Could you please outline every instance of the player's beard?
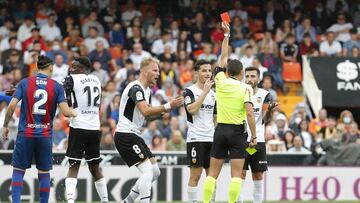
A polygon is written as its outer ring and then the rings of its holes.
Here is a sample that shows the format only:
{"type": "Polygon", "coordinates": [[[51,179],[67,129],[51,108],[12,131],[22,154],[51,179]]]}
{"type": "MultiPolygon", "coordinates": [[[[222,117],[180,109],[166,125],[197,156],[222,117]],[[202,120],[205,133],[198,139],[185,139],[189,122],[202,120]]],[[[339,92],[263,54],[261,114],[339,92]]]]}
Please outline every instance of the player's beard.
{"type": "Polygon", "coordinates": [[[252,86],[253,90],[254,89],[258,86],[258,83],[256,81],[252,86]]]}
{"type": "Polygon", "coordinates": [[[258,82],[253,82],[255,83],[251,82],[246,83],[251,86],[253,89],[257,87],[258,86],[258,82]]]}
{"type": "Polygon", "coordinates": [[[157,82],[157,78],[154,76],[155,77],[151,77],[151,79],[147,81],[149,81],[149,85],[148,83],[149,87],[151,87],[155,86],[157,82]]]}

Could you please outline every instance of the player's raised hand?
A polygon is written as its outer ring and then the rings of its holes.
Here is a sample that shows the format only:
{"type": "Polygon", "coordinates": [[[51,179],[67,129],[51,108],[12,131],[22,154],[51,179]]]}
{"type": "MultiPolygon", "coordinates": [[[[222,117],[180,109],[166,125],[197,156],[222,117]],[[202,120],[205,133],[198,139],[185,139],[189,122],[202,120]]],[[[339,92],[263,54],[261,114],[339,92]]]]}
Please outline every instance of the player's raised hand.
{"type": "Polygon", "coordinates": [[[203,87],[204,92],[208,92],[207,93],[212,89],[210,88],[214,85],[214,81],[210,79],[207,79],[204,85],[204,89],[203,87]]]}
{"type": "Polygon", "coordinates": [[[8,127],[4,127],[3,130],[3,135],[2,133],[3,140],[8,140],[9,128],[8,127]]]}
{"type": "Polygon", "coordinates": [[[268,110],[272,111],[272,110],[276,109],[279,105],[279,103],[277,102],[271,102],[269,105],[268,110]]]}
{"type": "Polygon", "coordinates": [[[222,22],[222,29],[223,29],[225,34],[229,34],[230,32],[230,24],[227,22],[222,22]]]}
{"type": "Polygon", "coordinates": [[[183,96],[179,96],[173,99],[171,99],[170,104],[171,108],[175,108],[183,105],[184,101],[184,97],[183,96]]]}

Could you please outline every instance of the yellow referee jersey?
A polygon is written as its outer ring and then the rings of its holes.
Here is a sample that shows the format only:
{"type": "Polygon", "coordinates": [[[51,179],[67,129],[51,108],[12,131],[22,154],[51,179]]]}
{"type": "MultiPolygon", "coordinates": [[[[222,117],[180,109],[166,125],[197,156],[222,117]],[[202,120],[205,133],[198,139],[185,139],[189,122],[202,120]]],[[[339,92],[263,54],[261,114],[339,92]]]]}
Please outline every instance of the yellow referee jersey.
{"type": "Polygon", "coordinates": [[[246,119],[246,111],[245,104],[246,102],[253,103],[252,99],[253,91],[252,87],[242,82],[235,79],[226,77],[224,72],[217,73],[215,78],[216,90],[217,115],[217,122],[227,124],[234,124],[236,125],[243,124],[246,119]]]}

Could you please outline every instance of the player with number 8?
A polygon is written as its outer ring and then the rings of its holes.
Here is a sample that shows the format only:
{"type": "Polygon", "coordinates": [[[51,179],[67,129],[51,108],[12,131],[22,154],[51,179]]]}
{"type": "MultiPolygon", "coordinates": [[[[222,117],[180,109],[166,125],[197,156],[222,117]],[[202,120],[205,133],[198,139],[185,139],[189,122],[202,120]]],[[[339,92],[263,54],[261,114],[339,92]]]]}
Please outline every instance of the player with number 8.
{"type": "Polygon", "coordinates": [[[157,80],[159,77],[159,61],[154,58],[145,58],[140,65],[140,76],[138,80],[133,81],[127,85],[121,97],[119,112],[119,119],[114,137],[115,145],[120,155],[129,167],[134,166],[140,171],[141,175],[132,188],[129,194],[124,200],[125,203],[133,203],[140,196],[140,203],[146,203],[150,202],[151,184],[156,181],[160,173],[160,171],[153,154],[140,136],[142,127],[146,118],[153,116],[157,116],[166,111],[168,111],[183,104],[183,97],[178,97],[173,99],[169,102],[161,106],[151,106],[151,92],[150,87],[156,84],[157,80]]]}
{"type": "Polygon", "coordinates": [[[8,125],[16,108],[18,102],[21,101],[21,107],[18,134],[15,147],[12,158],[13,172],[12,176],[11,189],[12,202],[17,203],[21,203],[21,194],[23,186],[23,179],[26,169],[31,168],[31,163],[34,156],[35,158],[36,166],[38,170],[40,203],[47,203],[49,198],[50,186],[50,174],[49,172],[52,168],[52,124],[58,104],[64,116],[77,117],[77,112],[73,110],[67,105],[62,86],[54,80],[48,77],[52,74],[53,65],[51,59],[45,56],[39,56],[37,64],[38,69],[38,73],[34,76],[23,79],[19,84],[11,101],[7,109],[3,126],[3,139],[7,140],[9,131],[8,125]]]}

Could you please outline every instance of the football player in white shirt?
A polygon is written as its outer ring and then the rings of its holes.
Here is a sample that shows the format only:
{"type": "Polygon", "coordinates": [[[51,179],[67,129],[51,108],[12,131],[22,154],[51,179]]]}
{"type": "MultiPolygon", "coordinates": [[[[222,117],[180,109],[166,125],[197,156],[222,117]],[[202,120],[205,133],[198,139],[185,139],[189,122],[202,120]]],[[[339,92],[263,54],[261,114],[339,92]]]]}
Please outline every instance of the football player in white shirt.
{"type": "MultiPolygon", "coordinates": [[[[252,174],[252,178],[254,183],[253,194],[253,203],[261,203],[263,198],[263,173],[267,171],[266,148],[264,135],[265,125],[271,118],[272,116],[273,109],[279,105],[275,102],[273,103],[269,92],[261,88],[257,87],[260,81],[260,73],[259,69],[253,67],[249,67],[245,69],[245,82],[253,87],[253,108],[255,117],[256,127],[256,132],[257,144],[254,148],[258,151],[251,155],[248,154],[247,158],[245,160],[243,173],[241,178],[245,181],[246,174],[246,170],[248,170],[250,164],[252,174]]],[[[243,190],[241,190],[238,200],[238,203],[243,203],[243,190]]],[[[250,142],[251,134],[248,130],[248,142],[250,142]]]]}
{"type": "Polygon", "coordinates": [[[75,193],[77,181],[77,177],[83,155],[88,164],[89,170],[93,177],[94,177],[96,189],[102,202],[108,202],[108,197],[106,181],[102,173],[99,168],[100,156],[100,141],[101,137],[100,126],[100,119],[99,114],[101,94],[101,84],[98,78],[94,75],[90,75],[91,63],[88,57],[82,56],[78,58],[75,58],[71,66],[71,75],[66,77],[63,85],[65,90],[68,103],[78,113],[78,117],[70,120],[70,131],[66,156],[69,160],[69,169],[67,177],[65,181],[66,191],[66,198],[69,203],[74,203],[75,199],[75,193]]]}
{"type": "Polygon", "coordinates": [[[188,183],[188,188],[187,190],[189,203],[196,203],[197,201],[198,182],[201,176],[203,169],[205,169],[207,175],[210,164],[210,154],[213,140],[214,130],[214,114],[216,114],[215,92],[210,88],[214,85],[214,81],[211,80],[212,70],[210,62],[203,60],[198,60],[195,65],[195,70],[198,75],[198,80],[195,84],[185,88],[184,92],[185,108],[187,116],[188,131],[187,134],[187,154],[188,164],[190,168],[190,175],[188,183]]]}
{"type": "Polygon", "coordinates": [[[121,157],[127,164],[130,167],[134,165],[137,167],[141,174],[139,178],[131,190],[129,194],[123,201],[127,203],[133,203],[138,196],[140,196],[140,203],[146,203],[150,202],[151,184],[156,180],[160,174],[160,170],[153,155],[141,136],[141,130],[146,118],[159,115],[164,112],[177,107],[183,105],[183,97],[178,97],[163,105],[155,107],[151,107],[151,92],[150,87],[156,84],[157,80],[160,75],[159,70],[159,62],[157,59],[150,57],[142,60],[140,64],[140,78],[128,84],[123,93],[121,98],[119,110],[119,119],[114,137],[115,145],[121,157]]]}

